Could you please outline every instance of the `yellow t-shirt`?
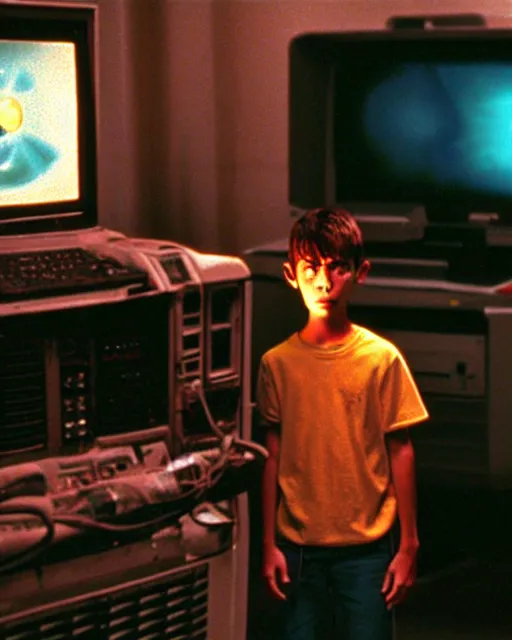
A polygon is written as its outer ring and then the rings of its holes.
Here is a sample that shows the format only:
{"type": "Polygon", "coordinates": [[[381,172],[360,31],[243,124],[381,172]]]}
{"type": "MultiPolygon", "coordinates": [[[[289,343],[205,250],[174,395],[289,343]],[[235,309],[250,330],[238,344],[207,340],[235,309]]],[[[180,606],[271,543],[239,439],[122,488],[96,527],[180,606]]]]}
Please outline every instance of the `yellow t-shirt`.
{"type": "Polygon", "coordinates": [[[415,424],[429,417],[406,363],[397,348],[385,339],[360,326],[355,325],[344,343],[332,348],[317,347],[304,343],[297,334],[267,352],[261,360],[258,383],[258,402],[260,413],[266,422],[280,424],[281,443],[278,476],[280,495],[277,516],[278,533],[295,543],[307,545],[347,545],[358,544],[378,539],[390,529],[396,516],[396,501],[391,487],[389,462],[385,440],[385,433],[415,424]]]}

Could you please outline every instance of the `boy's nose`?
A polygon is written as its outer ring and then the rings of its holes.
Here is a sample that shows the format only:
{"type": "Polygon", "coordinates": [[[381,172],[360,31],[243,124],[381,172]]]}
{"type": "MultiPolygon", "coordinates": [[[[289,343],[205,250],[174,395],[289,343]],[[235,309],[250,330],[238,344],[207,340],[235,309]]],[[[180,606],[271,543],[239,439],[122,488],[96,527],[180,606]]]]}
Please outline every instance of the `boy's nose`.
{"type": "Polygon", "coordinates": [[[330,273],[326,266],[322,266],[317,273],[316,280],[315,284],[317,289],[320,291],[330,291],[332,287],[332,282],[330,277],[330,273]]]}

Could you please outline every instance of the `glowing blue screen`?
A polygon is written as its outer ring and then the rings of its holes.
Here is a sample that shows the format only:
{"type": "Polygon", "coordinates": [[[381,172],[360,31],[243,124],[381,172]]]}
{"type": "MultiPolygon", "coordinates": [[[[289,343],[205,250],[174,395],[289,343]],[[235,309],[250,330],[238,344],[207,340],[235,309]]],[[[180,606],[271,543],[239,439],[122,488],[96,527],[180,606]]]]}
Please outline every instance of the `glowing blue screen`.
{"type": "Polygon", "coordinates": [[[512,61],[410,60],[383,60],[364,58],[356,71],[344,69],[337,76],[334,134],[334,146],[336,162],[337,192],[340,199],[415,201],[455,200],[470,205],[512,201],[512,61]]]}

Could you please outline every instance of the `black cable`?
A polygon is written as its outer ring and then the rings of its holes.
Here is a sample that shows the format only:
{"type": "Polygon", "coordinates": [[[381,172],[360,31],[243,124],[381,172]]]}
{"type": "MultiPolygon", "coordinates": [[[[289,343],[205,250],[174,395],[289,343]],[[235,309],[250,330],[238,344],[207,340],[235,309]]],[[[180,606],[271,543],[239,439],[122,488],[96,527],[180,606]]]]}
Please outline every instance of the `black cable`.
{"type": "MultiPolygon", "coordinates": [[[[86,516],[70,514],[58,514],[54,516],[54,522],[75,528],[98,530],[114,533],[129,533],[157,526],[161,526],[177,520],[181,517],[191,513],[191,507],[188,505],[180,509],[156,518],[139,523],[127,524],[115,524],[98,521],[86,516]]],[[[209,490],[216,486],[224,474],[224,470],[220,469],[212,478],[206,478],[204,473],[198,480],[192,481],[194,488],[178,495],[174,498],[160,504],[167,507],[171,506],[173,502],[178,502],[192,497],[196,503],[202,502],[204,497],[206,497],[209,490]]]]}
{"type": "Polygon", "coordinates": [[[54,522],[68,526],[73,528],[99,530],[114,533],[128,533],[143,530],[151,527],[164,525],[177,520],[183,515],[189,512],[188,508],[180,512],[173,512],[160,517],[145,521],[141,523],[118,525],[97,521],[85,516],[71,515],[59,515],[54,518],[54,522]]]}
{"type": "MultiPolygon", "coordinates": [[[[56,514],[53,519],[54,522],[75,528],[98,530],[114,533],[129,533],[157,526],[162,526],[176,520],[190,512],[190,503],[178,509],[167,513],[165,515],[142,522],[129,524],[115,524],[99,521],[87,516],[72,514],[56,514]]],[[[193,481],[188,481],[192,484],[192,488],[175,496],[164,502],[159,504],[163,507],[170,507],[174,503],[192,500],[197,503],[201,501],[205,491],[201,485],[203,483],[208,486],[204,481],[205,474],[202,470],[199,465],[194,465],[202,472],[199,478],[193,481]]],[[[133,485],[127,483],[127,486],[133,489],[133,485]]]]}

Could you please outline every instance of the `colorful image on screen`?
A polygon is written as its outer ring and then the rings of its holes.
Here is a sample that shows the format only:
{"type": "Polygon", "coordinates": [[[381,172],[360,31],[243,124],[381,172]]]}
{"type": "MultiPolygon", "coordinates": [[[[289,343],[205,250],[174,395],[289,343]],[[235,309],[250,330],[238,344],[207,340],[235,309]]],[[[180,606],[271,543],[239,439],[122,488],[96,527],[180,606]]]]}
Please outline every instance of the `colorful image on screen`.
{"type": "Polygon", "coordinates": [[[75,46],[71,43],[15,42],[0,40],[0,204],[7,205],[49,204],[77,200],[79,196],[78,116],[75,46]]]}
{"type": "Polygon", "coordinates": [[[492,37],[483,39],[383,40],[369,42],[361,41],[344,44],[336,58],[333,125],[333,146],[335,182],[335,195],[339,201],[420,202],[430,208],[450,206],[460,211],[491,211],[508,209],[512,201],[512,55],[507,41],[492,37]]]}
{"type": "Polygon", "coordinates": [[[397,178],[417,180],[464,189],[477,189],[503,195],[512,195],[512,66],[503,64],[409,64],[398,69],[369,93],[364,109],[364,118],[367,140],[397,178]]]}

